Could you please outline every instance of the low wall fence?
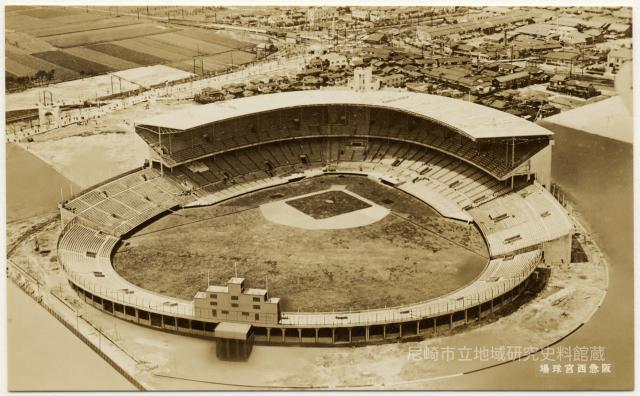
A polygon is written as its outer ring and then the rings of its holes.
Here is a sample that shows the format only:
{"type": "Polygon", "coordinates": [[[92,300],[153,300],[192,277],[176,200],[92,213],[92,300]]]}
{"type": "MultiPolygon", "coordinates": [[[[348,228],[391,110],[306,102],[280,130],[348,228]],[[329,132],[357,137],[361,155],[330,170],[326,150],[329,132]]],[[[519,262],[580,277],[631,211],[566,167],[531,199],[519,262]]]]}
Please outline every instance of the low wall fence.
{"type": "MultiPolygon", "coordinates": [[[[453,299],[443,296],[429,302],[374,309],[351,311],[321,312],[281,312],[280,323],[276,324],[264,321],[254,322],[255,325],[273,327],[304,327],[321,326],[344,327],[371,325],[402,322],[426,318],[433,318],[458,312],[477,307],[505,294],[514,289],[530,276],[541,261],[541,255],[511,277],[498,282],[495,286],[466,296],[453,299]]],[[[157,295],[161,298],[166,298],[165,303],[159,303],[158,298],[153,300],[128,293],[126,288],[116,290],[105,287],[91,281],[87,274],[83,274],[70,270],[64,263],[60,262],[69,280],[78,287],[102,299],[112,302],[153,313],[216,323],[226,318],[215,318],[197,315],[195,307],[185,305],[191,302],[180,300],[167,296],[157,295]]],[[[128,283],[123,282],[123,287],[128,283]]]]}

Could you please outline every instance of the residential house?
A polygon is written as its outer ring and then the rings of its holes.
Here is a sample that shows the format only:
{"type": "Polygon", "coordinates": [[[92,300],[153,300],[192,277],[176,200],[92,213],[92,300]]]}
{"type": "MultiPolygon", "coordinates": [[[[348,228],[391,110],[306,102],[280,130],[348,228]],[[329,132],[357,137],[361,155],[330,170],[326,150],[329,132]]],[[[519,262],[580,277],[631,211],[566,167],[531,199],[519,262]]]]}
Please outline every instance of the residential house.
{"type": "Polygon", "coordinates": [[[324,63],[328,62],[330,68],[340,69],[345,68],[348,64],[347,57],[343,55],[335,53],[330,53],[320,57],[324,63]]]}
{"type": "Polygon", "coordinates": [[[530,78],[529,73],[525,71],[518,72],[509,74],[496,77],[493,81],[494,86],[499,89],[510,89],[517,88],[525,86],[529,84],[530,78]]]}
{"type": "Polygon", "coordinates": [[[580,54],[577,52],[570,52],[560,50],[562,51],[553,51],[542,55],[542,59],[548,64],[555,65],[559,65],[566,66],[571,64],[575,64],[576,60],[579,58],[580,54]]]}
{"type": "Polygon", "coordinates": [[[561,74],[557,74],[553,76],[552,76],[550,80],[549,81],[549,87],[552,88],[556,89],[563,86],[569,81],[569,77],[567,75],[561,74]]]}
{"type": "Polygon", "coordinates": [[[382,86],[389,87],[400,87],[404,84],[405,80],[405,76],[403,74],[397,73],[396,74],[392,74],[387,76],[384,76],[380,78],[381,84],[382,86]]]}
{"type": "Polygon", "coordinates": [[[368,44],[373,44],[378,45],[383,44],[388,42],[388,38],[387,38],[386,34],[379,32],[375,33],[373,33],[366,36],[363,41],[368,44]]]}

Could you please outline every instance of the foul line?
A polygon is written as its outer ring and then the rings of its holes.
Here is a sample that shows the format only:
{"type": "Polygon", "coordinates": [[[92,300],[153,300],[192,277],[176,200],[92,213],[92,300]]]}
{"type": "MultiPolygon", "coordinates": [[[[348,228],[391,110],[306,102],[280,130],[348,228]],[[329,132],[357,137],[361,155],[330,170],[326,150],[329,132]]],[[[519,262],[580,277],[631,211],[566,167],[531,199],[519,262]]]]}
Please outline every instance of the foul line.
{"type": "MultiPolygon", "coordinates": [[[[258,208],[258,206],[254,206],[232,212],[222,214],[213,216],[184,223],[166,227],[164,228],[140,234],[134,235],[125,239],[134,239],[139,237],[148,235],[168,230],[190,225],[198,223],[231,215],[251,210],[258,208]]],[[[172,213],[178,215],[178,214],[172,211],[172,213]]]]}
{"type": "Polygon", "coordinates": [[[489,257],[470,248],[462,244],[444,236],[441,234],[425,226],[414,221],[399,214],[394,211],[391,211],[391,214],[408,222],[431,233],[436,236],[458,246],[464,249],[485,259],[489,259],[489,257]]]}

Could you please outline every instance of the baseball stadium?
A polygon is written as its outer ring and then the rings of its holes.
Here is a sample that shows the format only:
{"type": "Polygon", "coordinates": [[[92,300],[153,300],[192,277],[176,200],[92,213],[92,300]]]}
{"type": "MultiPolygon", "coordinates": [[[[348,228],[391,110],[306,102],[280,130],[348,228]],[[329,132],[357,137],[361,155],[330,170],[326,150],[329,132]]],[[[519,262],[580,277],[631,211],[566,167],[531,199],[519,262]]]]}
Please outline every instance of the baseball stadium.
{"type": "Polygon", "coordinates": [[[148,146],[148,159],[138,168],[90,187],[60,204],[62,225],[57,248],[59,261],[73,289],[88,304],[121,319],[165,331],[215,339],[219,358],[247,357],[254,343],[307,346],[358,345],[432,337],[479,320],[514,303],[544,266],[570,262],[573,226],[565,208],[550,193],[553,134],[547,129],[507,113],[457,99],[404,91],[347,89],[323,89],[259,95],[204,105],[135,121],[135,130],[148,146]]]}

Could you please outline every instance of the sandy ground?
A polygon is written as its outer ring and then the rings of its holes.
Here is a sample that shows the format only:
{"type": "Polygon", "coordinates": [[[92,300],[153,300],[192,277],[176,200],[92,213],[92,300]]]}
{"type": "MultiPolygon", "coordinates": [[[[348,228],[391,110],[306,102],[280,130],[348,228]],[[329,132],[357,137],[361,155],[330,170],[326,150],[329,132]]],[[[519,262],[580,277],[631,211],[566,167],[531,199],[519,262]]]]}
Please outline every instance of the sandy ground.
{"type": "Polygon", "coordinates": [[[154,66],[149,66],[123,70],[112,73],[124,80],[132,82],[140,86],[147,87],[161,83],[179,80],[194,76],[194,73],[187,72],[164,65],[152,65],[154,66]]]}
{"type": "Polygon", "coordinates": [[[93,120],[84,125],[72,125],[45,133],[36,137],[35,142],[20,144],[26,149],[54,167],[59,172],[80,187],[85,188],[111,177],[142,165],[144,161],[148,156],[148,148],[144,141],[135,134],[133,124],[139,119],[173,110],[197,105],[190,102],[156,102],[147,108],[146,104],[140,104],[127,109],[109,114],[99,119],[93,120]]]}
{"type": "Polygon", "coordinates": [[[348,177],[340,178],[328,176],[259,192],[261,200],[268,200],[284,191],[294,196],[309,188],[323,191],[331,180],[340,180],[341,184],[358,186],[363,198],[392,199],[386,207],[400,212],[413,211],[426,214],[415,219],[421,226],[393,214],[366,226],[341,229],[305,229],[272,223],[264,218],[259,207],[242,205],[252,198],[242,197],[222,205],[184,210],[163,218],[132,236],[114,255],[114,267],[124,278],[143,288],[185,299],[192,299],[196,292],[205,289],[207,272],[213,284],[225,284],[237,265],[238,273],[255,287],[263,287],[268,276],[270,295],[281,298],[281,308],[286,311],[331,311],[390,306],[421,301],[453,291],[472,281],[486,265],[488,258],[470,251],[447,240],[456,238],[470,247],[482,241],[474,226],[452,221],[447,222],[420,201],[400,192],[391,195],[392,189],[362,177],[348,177]],[[235,213],[220,217],[231,210],[235,213]]]}
{"type": "Polygon", "coordinates": [[[633,117],[618,95],[611,98],[584,106],[546,118],[544,121],[576,129],[629,143],[633,143],[633,117]]]}
{"type": "Polygon", "coordinates": [[[37,143],[28,144],[27,149],[39,157],[52,164],[55,169],[74,183],[83,188],[89,187],[98,181],[107,179],[121,173],[142,165],[146,157],[147,149],[143,141],[134,132],[124,134],[114,133],[106,133],[83,137],[77,136],[37,143]]]}

